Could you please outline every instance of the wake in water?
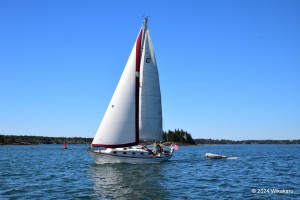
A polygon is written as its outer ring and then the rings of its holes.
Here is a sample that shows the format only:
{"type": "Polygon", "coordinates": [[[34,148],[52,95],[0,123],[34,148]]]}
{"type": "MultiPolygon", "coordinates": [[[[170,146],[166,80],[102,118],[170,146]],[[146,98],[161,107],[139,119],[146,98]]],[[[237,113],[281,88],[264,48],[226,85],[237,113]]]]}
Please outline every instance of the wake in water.
{"type": "Polygon", "coordinates": [[[227,157],[227,159],[238,159],[240,157],[227,157]]]}

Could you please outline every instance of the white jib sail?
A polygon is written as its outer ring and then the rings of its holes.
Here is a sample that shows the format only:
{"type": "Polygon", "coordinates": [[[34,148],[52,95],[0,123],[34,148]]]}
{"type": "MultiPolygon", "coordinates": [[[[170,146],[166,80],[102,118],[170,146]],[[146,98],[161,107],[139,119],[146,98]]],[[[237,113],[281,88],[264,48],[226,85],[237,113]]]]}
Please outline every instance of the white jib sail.
{"type": "Polygon", "coordinates": [[[139,127],[140,129],[139,136],[141,140],[155,141],[159,141],[163,139],[162,118],[161,93],[160,88],[159,79],[157,66],[153,47],[152,43],[148,29],[146,29],[142,54],[141,62],[140,91],[140,110],[139,127]]]}
{"type": "Polygon", "coordinates": [[[135,43],[119,82],[101,123],[92,143],[93,146],[98,146],[113,147],[119,145],[133,143],[136,141],[135,134],[135,104],[136,72],[136,43],[135,43]]]}

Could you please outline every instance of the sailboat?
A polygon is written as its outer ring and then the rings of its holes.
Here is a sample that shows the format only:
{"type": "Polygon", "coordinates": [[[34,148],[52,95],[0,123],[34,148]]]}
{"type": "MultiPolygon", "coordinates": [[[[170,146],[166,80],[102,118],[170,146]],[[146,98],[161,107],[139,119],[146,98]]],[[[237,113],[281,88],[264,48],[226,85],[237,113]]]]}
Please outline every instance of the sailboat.
{"type": "Polygon", "coordinates": [[[98,164],[105,163],[155,163],[169,160],[173,156],[174,149],[156,151],[145,146],[140,145],[140,141],[163,141],[162,120],[162,112],[160,86],[156,60],[152,43],[147,25],[148,17],[146,17],[140,30],[124,70],[96,134],[88,151],[98,164]]]}

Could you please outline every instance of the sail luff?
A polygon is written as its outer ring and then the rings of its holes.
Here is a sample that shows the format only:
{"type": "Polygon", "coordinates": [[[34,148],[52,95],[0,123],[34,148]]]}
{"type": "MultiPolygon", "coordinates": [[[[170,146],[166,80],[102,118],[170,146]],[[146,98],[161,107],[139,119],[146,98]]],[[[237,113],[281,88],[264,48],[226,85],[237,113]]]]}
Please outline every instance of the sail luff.
{"type": "Polygon", "coordinates": [[[143,25],[141,29],[137,40],[136,51],[136,93],[135,100],[136,98],[135,105],[135,112],[136,110],[135,119],[135,125],[136,129],[135,132],[136,136],[136,140],[135,142],[137,146],[139,144],[140,132],[140,122],[139,124],[140,118],[140,79],[141,75],[140,72],[140,68],[142,60],[142,54],[144,47],[145,34],[147,29],[147,25],[148,17],[145,17],[144,22],[143,20],[143,25]]]}
{"type": "Polygon", "coordinates": [[[141,28],[137,41],[136,50],[136,80],[135,97],[135,143],[138,144],[139,144],[139,97],[140,99],[139,95],[140,79],[140,71],[141,53],[141,48],[142,32],[143,32],[141,28]]]}

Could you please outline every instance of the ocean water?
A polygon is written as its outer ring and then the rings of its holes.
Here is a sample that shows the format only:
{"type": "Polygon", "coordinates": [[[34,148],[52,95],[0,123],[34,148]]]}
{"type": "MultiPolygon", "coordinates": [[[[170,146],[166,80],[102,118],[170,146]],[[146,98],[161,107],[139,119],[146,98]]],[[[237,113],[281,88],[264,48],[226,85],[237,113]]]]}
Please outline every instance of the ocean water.
{"type": "Polygon", "coordinates": [[[86,145],[68,145],[69,149],[64,150],[62,145],[31,145],[29,146],[0,146],[0,199],[106,199],[300,199],[300,145],[220,145],[184,146],[179,149],[170,161],[157,164],[110,164],[96,165],[86,150],[86,145]],[[223,154],[232,158],[224,160],[208,160],[203,155],[208,152],[223,154]]]}

